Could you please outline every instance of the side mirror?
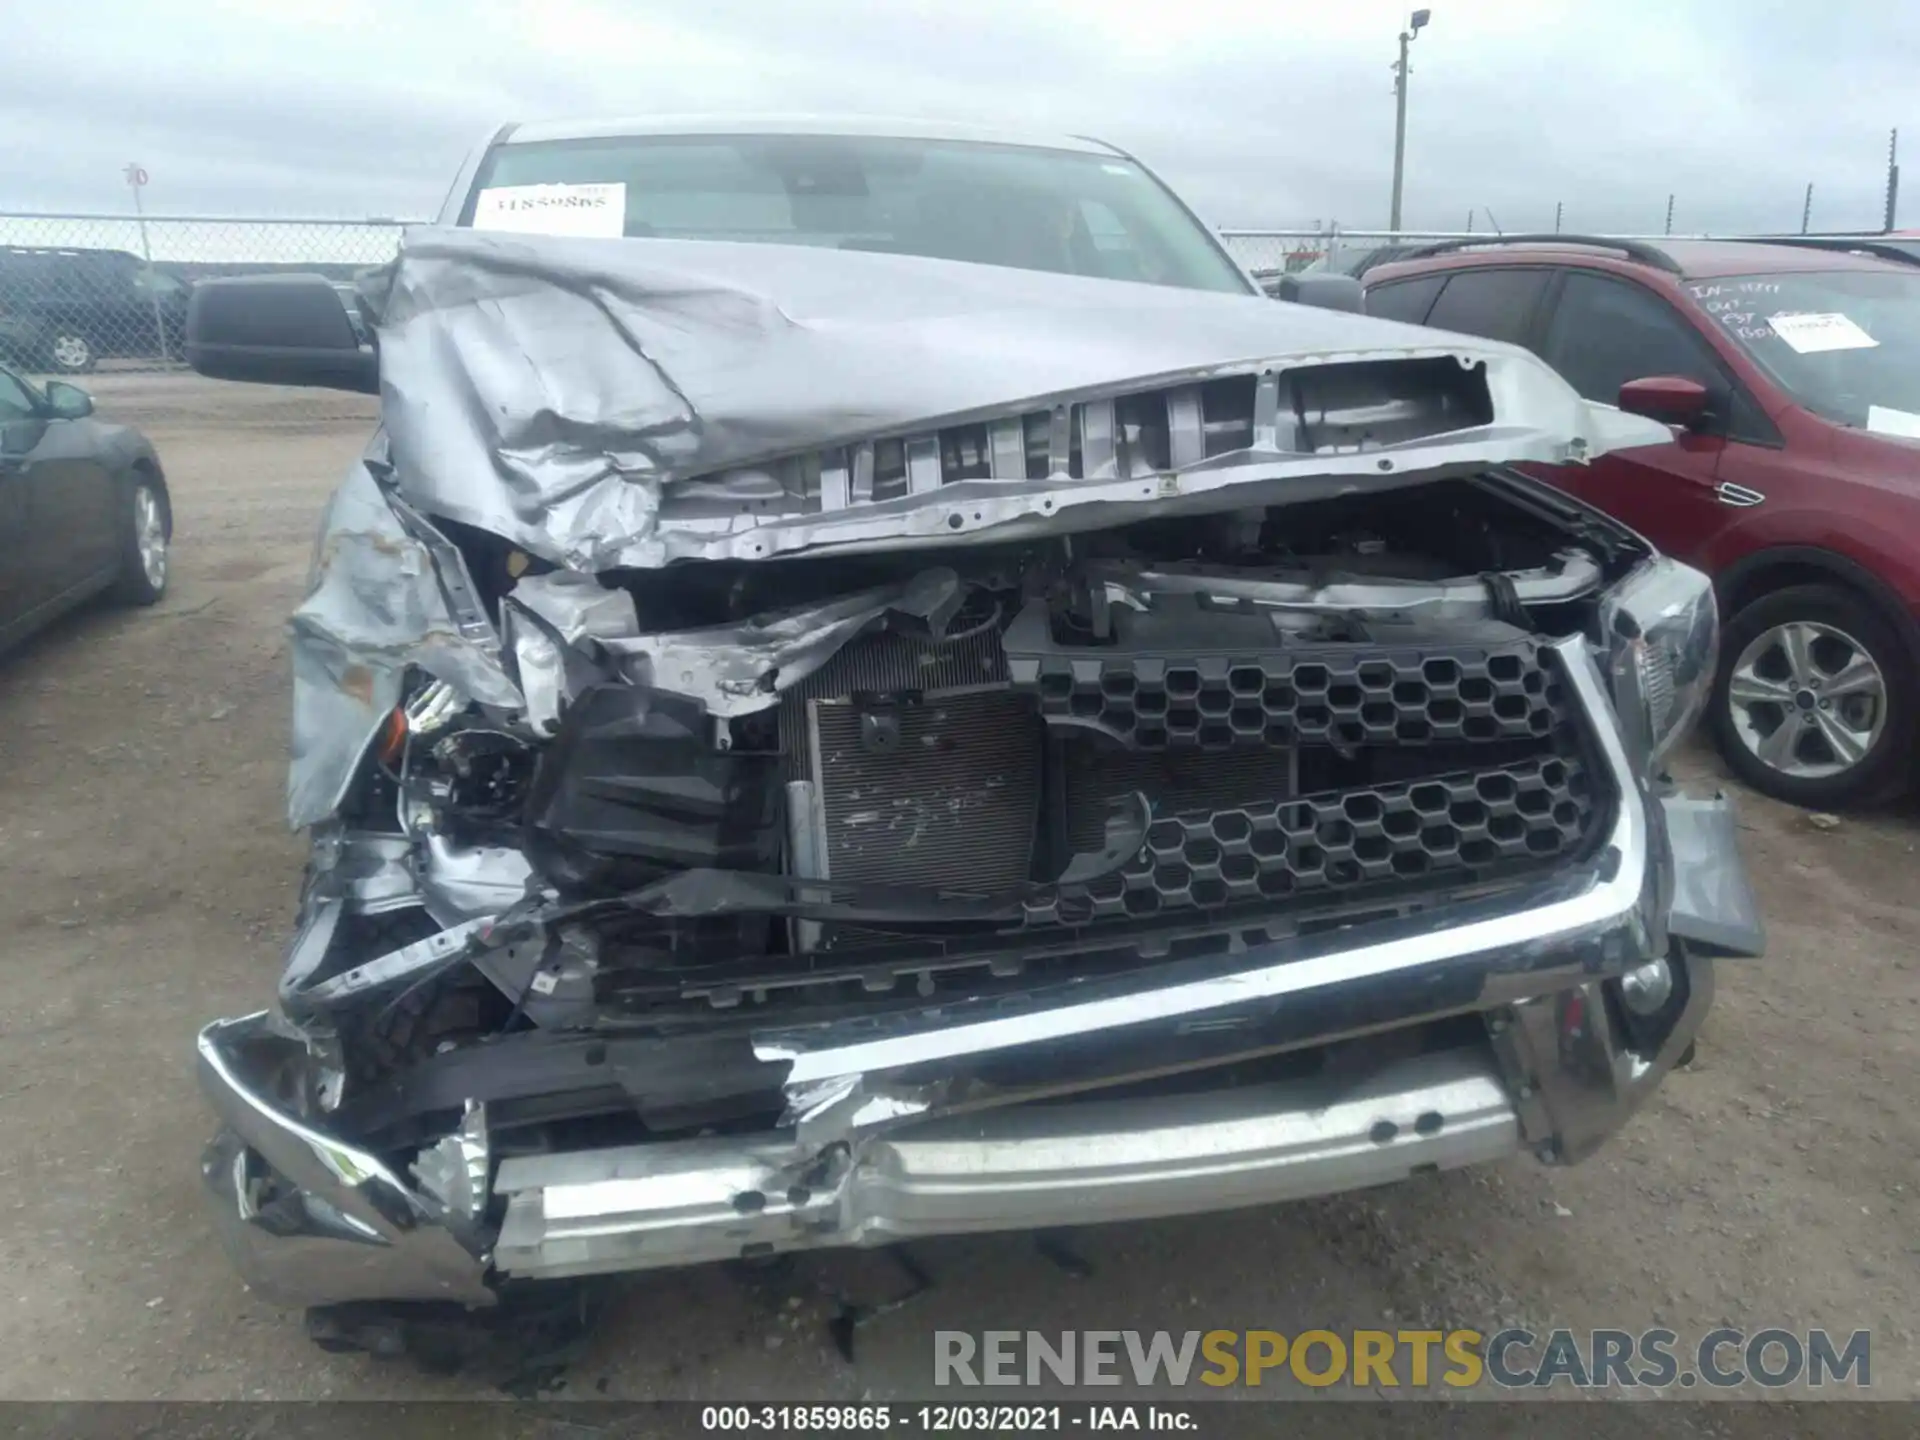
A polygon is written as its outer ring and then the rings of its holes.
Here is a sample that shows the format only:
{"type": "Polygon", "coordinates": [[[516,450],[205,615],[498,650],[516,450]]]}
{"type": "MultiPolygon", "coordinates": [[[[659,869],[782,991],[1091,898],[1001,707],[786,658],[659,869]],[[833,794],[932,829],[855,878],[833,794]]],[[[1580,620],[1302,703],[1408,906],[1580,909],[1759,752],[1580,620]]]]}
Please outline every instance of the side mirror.
{"type": "Polygon", "coordinates": [[[1275,299],[1357,314],[1363,313],[1364,291],[1360,282],[1353,277],[1325,271],[1281,275],[1269,291],[1275,299]]]}
{"type": "Polygon", "coordinates": [[[187,311],[185,350],[193,369],[211,378],[378,393],[378,361],[372,342],[364,338],[335,282],[314,274],[273,274],[202,281],[193,287],[187,311]]]}
{"type": "Polygon", "coordinates": [[[1631,380],[1622,385],[1618,393],[1618,408],[1624,412],[1683,427],[1693,427],[1705,417],[1711,398],[1707,389],[1697,381],[1679,376],[1654,376],[1631,380]]]}
{"type": "Polygon", "coordinates": [[[91,415],[95,408],[90,394],[66,382],[54,380],[46,383],[45,390],[49,414],[55,419],[82,419],[91,415]]]}

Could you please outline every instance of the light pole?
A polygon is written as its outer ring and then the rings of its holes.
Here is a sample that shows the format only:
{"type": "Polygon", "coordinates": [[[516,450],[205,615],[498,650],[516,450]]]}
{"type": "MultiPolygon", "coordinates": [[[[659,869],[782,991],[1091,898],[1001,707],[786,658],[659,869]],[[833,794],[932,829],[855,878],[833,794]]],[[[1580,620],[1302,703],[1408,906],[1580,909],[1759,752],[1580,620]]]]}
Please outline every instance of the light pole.
{"type": "Polygon", "coordinates": [[[1402,196],[1404,165],[1407,99],[1408,47],[1421,29],[1430,22],[1430,9],[1419,9],[1412,12],[1408,29],[1400,33],[1398,59],[1393,67],[1395,74],[1396,124],[1389,229],[1396,232],[1401,228],[1402,196]]]}
{"type": "Polygon", "coordinates": [[[138,224],[143,258],[146,266],[145,280],[152,304],[158,353],[163,361],[171,358],[169,354],[158,289],[154,282],[154,272],[141,192],[149,180],[148,172],[136,161],[124,166],[123,174],[132,191],[138,224]]]}

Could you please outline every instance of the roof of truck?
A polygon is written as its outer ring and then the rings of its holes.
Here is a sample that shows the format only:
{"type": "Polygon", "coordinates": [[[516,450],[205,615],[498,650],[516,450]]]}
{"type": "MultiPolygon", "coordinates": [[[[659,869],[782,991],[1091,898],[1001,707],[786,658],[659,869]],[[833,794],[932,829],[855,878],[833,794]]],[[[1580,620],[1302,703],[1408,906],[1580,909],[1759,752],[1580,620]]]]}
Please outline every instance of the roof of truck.
{"type": "Polygon", "coordinates": [[[1025,132],[975,126],[931,119],[857,115],[769,114],[691,114],[530,121],[514,125],[498,143],[515,144],[578,139],[695,135],[808,135],[867,136],[991,143],[1112,155],[1124,153],[1108,143],[1089,137],[1047,132],[1025,132]]]}

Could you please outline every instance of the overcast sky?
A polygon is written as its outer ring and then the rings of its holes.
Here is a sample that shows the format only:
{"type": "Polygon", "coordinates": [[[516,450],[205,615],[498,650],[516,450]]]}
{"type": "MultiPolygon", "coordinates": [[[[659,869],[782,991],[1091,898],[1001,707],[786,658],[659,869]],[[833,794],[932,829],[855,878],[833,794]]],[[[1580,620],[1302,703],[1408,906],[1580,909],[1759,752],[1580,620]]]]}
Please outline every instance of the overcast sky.
{"type": "MultiPolygon", "coordinates": [[[[543,0],[522,4],[442,0],[21,0],[7,7],[0,100],[0,210],[124,210],[123,164],[138,159],[150,171],[149,212],[414,217],[433,209],[468,147],[501,119],[690,111],[828,111],[923,115],[1101,135],[1141,154],[1218,225],[1385,224],[1394,127],[1389,68],[1408,5],[1372,0],[949,0],[543,0]]],[[[1506,231],[1550,227],[1559,200],[1569,229],[1660,230],[1669,191],[1677,193],[1675,230],[1797,228],[1804,185],[1814,181],[1814,229],[1878,225],[1889,128],[1908,134],[1906,226],[1920,226],[1920,7],[1900,0],[1525,0],[1432,0],[1433,22],[1414,44],[1405,215],[1410,228],[1486,228],[1488,209],[1506,231]]]]}

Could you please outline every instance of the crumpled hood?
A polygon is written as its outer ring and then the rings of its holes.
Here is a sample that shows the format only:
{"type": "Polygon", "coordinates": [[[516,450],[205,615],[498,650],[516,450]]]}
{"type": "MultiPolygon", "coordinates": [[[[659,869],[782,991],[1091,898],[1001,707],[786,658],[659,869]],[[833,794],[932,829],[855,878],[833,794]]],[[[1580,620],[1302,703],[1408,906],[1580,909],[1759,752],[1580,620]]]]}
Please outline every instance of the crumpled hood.
{"type": "MultiPolygon", "coordinates": [[[[397,262],[368,296],[379,326],[383,406],[399,493],[421,510],[478,525],[568,568],[651,567],[689,558],[764,558],[826,547],[962,541],[1109,522],[1093,513],[1140,497],[1121,461],[1067,473],[978,477],[836,508],[833,447],[1223,375],[1450,357],[1464,367],[1485,366],[1490,413],[1410,440],[1304,441],[1297,426],[1235,465],[1153,464],[1192,477],[1156,484],[1155,501],[1190,501],[1220,486],[1311,475],[1368,477],[1519,460],[1558,461],[1667,438],[1664,428],[1595,411],[1531,354],[1502,344],[1271,300],[937,260],[796,246],[533,237],[428,227],[407,232],[397,262]],[[785,477],[771,461],[824,453],[828,484],[804,463],[785,477]],[[967,508],[958,526],[942,508],[956,499],[967,508]],[[1385,466],[1365,450],[1405,456],[1385,466]]],[[[1311,393],[1280,388],[1280,420],[1306,420],[1311,393]]]]}
{"type": "Polygon", "coordinates": [[[659,633],[654,616],[628,615],[598,638],[646,683],[677,684],[723,714],[772,703],[759,677],[797,681],[884,611],[925,614],[953,588],[937,552],[972,543],[1059,534],[1180,510],[1258,506],[1525,461],[1560,462],[1670,438],[1664,427],[1586,403],[1538,359],[1515,347],[1281,302],[908,257],[750,244],[562,239],[427,228],[408,231],[397,262],[362,288],[379,326],[384,429],[345,480],[324,522],[309,593],[294,619],[295,733],[288,816],[299,827],[330,815],[413,666],[477,700],[550,723],[559,703],[556,653],[513,615],[508,641],[475,601],[437,518],[468,522],[562,567],[563,574],[530,580],[520,600],[564,636],[605,601],[591,575],[690,560],[922,548],[930,553],[921,576],[905,584],[711,631],[659,633]],[[1250,401],[1243,433],[1221,446],[1208,431],[1200,387],[1238,383],[1250,401]],[[993,463],[948,473],[948,427],[973,425],[993,463]],[[1161,451],[1130,433],[1128,415],[1165,416],[1161,451]],[[892,493],[877,475],[876,454],[890,443],[907,471],[892,493]]]}

